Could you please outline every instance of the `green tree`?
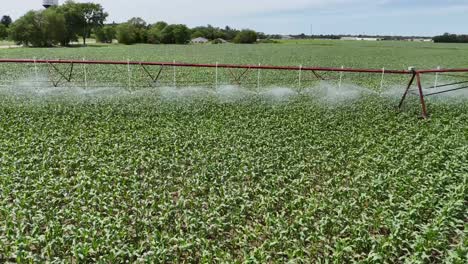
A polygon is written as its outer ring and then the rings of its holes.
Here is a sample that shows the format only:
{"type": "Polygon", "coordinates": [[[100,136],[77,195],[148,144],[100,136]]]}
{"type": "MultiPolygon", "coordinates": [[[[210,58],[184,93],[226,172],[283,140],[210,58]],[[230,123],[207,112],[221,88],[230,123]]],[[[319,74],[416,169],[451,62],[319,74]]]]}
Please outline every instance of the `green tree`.
{"type": "Polygon", "coordinates": [[[42,17],[44,22],[42,31],[47,42],[47,46],[54,45],[61,43],[64,43],[66,36],[66,32],[65,19],[64,15],[54,8],[49,8],[51,9],[47,9],[41,13],[42,17]]]}
{"type": "Polygon", "coordinates": [[[201,37],[205,37],[205,33],[203,31],[199,30],[195,30],[191,35],[191,37],[192,39],[201,37]]]}
{"type": "Polygon", "coordinates": [[[246,29],[239,32],[234,39],[234,42],[237,43],[248,44],[255,43],[257,40],[257,34],[255,31],[246,29]]]}
{"type": "Polygon", "coordinates": [[[239,32],[239,30],[233,29],[228,26],[227,26],[221,31],[224,33],[226,41],[227,40],[228,40],[232,41],[236,36],[239,32]]]}
{"type": "Polygon", "coordinates": [[[133,25],[139,28],[146,28],[147,26],[147,25],[146,21],[139,17],[134,17],[130,19],[126,22],[133,25]]]}
{"type": "Polygon", "coordinates": [[[443,35],[434,37],[433,39],[435,43],[468,43],[468,35],[459,35],[447,33],[446,33],[443,35]]]}
{"type": "Polygon", "coordinates": [[[4,26],[8,28],[10,25],[11,23],[12,25],[12,20],[10,16],[6,15],[5,15],[1,18],[0,23],[1,24],[5,25],[4,26]]]}
{"type": "Polygon", "coordinates": [[[185,44],[189,43],[191,37],[191,33],[189,28],[187,26],[180,24],[176,25],[169,25],[166,27],[164,29],[161,33],[161,43],[168,44],[185,44]]]}
{"type": "Polygon", "coordinates": [[[155,28],[161,31],[165,29],[164,28],[168,26],[168,23],[167,23],[163,21],[160,21],[158,22],[153,25],[152,24],[152,28],[155,28]]]}
{"type": "Polygon", "coordinates": [[[81,35],[83,39],[83,45],[86,45],[86,37],[88,37],[93,29],[98,27],[102,27],[108,15],[104,10],[100,4],[90,3],[81,3],[80,6],[81,16],[82,20],[80,21],[82,26],[83,30],[81,35]]]}
{"type": "Polygon", "coordinates": [[[262,32],[257,32],[257,38],[259,39],[263,39],[261,40],[266,39],[268,38],[266,34],[262,32]]]}
{"type": "Polygon", "coordinates": [[[74,40],[76,40],[77,36],[81,36],[83,40],[83,45],[86,45],[86,38],[90,36],[91,31],[104,25],[104,21],[105,21],[108,15],[100,4],[88,3],[76,3],[73,1],[69,0],[59,7],[60,11],[64,14],[66,22],[67,34],[67,42],[74,40]]]}
{"type": "Polygon", "coordinates": [[[6,26],[0,23],[0,40],[6,39],[8,37],[8,33],[7,28],[6,26]]]}
{"type": "Polygon", "coordinates": [[[154,44],[159,44],[161,43],[162,35],[162,31],[169,25],[165,22],[161,21],[150,26],[150,27],[147,32],[147,43],[154,44]]]}
{"type": "Polygon", "coordinates": [[[213,27],[212,25],[208,25],[206,26],[202,26],[196,27],[192,29],[192,38],[203,37],[207,39],[212,40],[219,38],[223,38],[224,39],[227,37],[225,31],[217,27],[213,27]]]}
{"type": "Polygon", "coordinates": [[[11,39],[15,41],[17,44],[21,44],[28,45],[37,38],[36,33],[40,31],[40,28],[36,24],[35,15],[35,11],[30,11],[15,21],[10,27],[10,35],[11,39]]]}
{"type": "Polygon", "coordinates": [[[64,15],[65,19],[66,30],[65,41],[61,45],[68,45],[72,41],[78,41],[78,33],[81,32],[80,17],[79,4],[72,1],[67,1],[62,5],[56,8],[64,15]]]}
{"type": "Polygon", "coordinates": [[[161,43],[166,44],[171,44],[175,43],[174,34],[174,25],[169,25],[165,27],[163,31],[162,29],[161,36],[161,43]]]}
{"type": "Polygon", "coordinates": [[[101,27],[96,29],[95,32],[96,39],[98,42],[105,43],[112,43],[113,39],[117,38],[116,37],[116,31],[115,26],[107,25],[108,26],[101,27]]]}
{"type": "Polygon", "coordinates": [[[137,28],[133,25],[129,23],[124,23],[117,26],[116,33],[118,42],[122,44],[130,45],[136,43],[136,41],[137,35],[136,37],[137,28]]]}
{"type": "Polygon", "coordinates": [[[162,31],[163,30],[160,30],[156,27],[152,27],[148,30],[147,43],[154,44],[159,44],[161,43],[162,31]]]}
{"type": "Polygon", "coordinates": [[[175,45],[176,44],[185,44],[189,43],[191,38],[190,30],[186,25],[178,24],[180,25],[175,25],[174,32],[175,45]]]}
{"type": "Polygon", "coordinates": [[[65,37],[66,28],[65,25],[65,19],[63,15],[55,9],[51,8],[44,11],[31,11],[27,13],[22,17],[15,21],[10,27],[10,34],[12,39],[19,44],[29,45],[41,47],[51,46],[62,42],[65,37]]]}
{"type": "Polygon", "coordinates": [[[131,25],[133,30],[135,31],[135,43],[146,43],[148,38],[147,25],[146,20],[145,22],[142,18],[136,17],[132,18],[127,22],[127,23],[131,25]]]}

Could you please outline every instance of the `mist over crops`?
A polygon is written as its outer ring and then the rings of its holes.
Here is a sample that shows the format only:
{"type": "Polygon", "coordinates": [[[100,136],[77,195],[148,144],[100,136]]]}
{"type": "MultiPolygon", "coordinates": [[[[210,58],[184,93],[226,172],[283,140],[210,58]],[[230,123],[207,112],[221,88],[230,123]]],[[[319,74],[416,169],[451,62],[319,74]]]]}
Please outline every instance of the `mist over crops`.
{"type": "MultiPolygon", "coordinates": [[[[340,86],[335,74],[324,75],[324,82],[304,72],[299,83],[297,71],[281,74],[265,71],[248,73],[240,85],[226,72],[201,71],[179,70],[174,84],[172,69],[166,69],[160,82],[150,84],[141,69],[133,68],[129,82],[127,68],[77,67],[73,81],[54,87],[50,80],[56,76],[34,66],[0,65],[0,249],[0,262],[143,263],[255,262],[264,263],[362,262],[367,263],[463,263],[467,255],[466,237],[468,158],[468,102],[464,92],[428,98],[429,119],[421,120],[419,98],[411,94],[400,112],[396,107],[408,81],[401,77],[358,75],[344,75],[340,86]]],[[[23,57],[121,59],[126,55],[143,60],[202,62],[252,63],[303,65],[404,68],[410,64],[426,68],[436,65],[468,66],[459,56],[467,49],[463,46],[390,43],[364,44],[334,42],[329,46],[320,46],[312,44],[164,46],[109,46],[78,49],[19,49],[2,51],[3,57],[23,57]]],[[[424,79],[425,88],[434,83],[433,75],[424,79]]],[[[440,76],[440,85],[450,81],[440,76]]]]}
{"type": "MultiPolygon", "coordinates": [[[[107,87],[105,85],[90,88],[77,86],[68,86],[64,84],[55,88],[49,81],[47,76],[32,76],[0,87],[0,94],[6,96],[27,98],[41,101],[45,99],[59,99],[65,101],[69,100],[120,99],[142,96],[152,96],[168,101],[180,101],[200,99],[209,99],[221,102],[236,102],[250,100],[261,100],[273,102],[286,102],[300,98],[307,98],[313,100],[320,100],[326,103],[333,103],[346,101],[350,102],[369,95],[379,95],[376,92],[366,88],[350,84],[343,84],[339,87],[337,84],[325,81],[321,81],[312,87],[306,87],[302,89],[297,89],[286,87],[272,87],[257,89],[250,89],[242,87],[238,85],[220,85],[216,88],[210,87],[191,86],[185,87],[147,87],[134,90],[130,90],[125,87],[107,87]]],[[[401,92],[401,86],[398,92],[401,92]]]]}

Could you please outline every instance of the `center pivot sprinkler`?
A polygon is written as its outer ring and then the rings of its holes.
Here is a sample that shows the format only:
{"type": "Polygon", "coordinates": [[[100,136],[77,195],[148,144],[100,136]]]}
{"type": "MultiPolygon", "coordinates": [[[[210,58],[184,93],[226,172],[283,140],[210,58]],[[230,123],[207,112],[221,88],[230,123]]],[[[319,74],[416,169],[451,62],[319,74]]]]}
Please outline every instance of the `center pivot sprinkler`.
{"type": "Polygon", "coordinates": [[[171,71],[173,75],[173,83],[176,87],[177,68],[212,68],[216,73],[216,88],[218,85],[218,69],[225,69],[229,72],[231,81],[240,85],[248,72],[253,70],[257,71],[257,82],[260,87],[260,70],[287,71],[298,71],[299,85],[302,81],[304,72],[311,72],[316,79],[321,80],[327,80],[322,74],[334,72],[340,74],[340,80],[339,84],[341,89],[342,78],[344,73],[363,73],[381,75],[382,79],[379,86],[382,90],[384,74],[408,76],[409,80],[404,91],[398,107],[401,109],[408,95],[415,82],[417,86],[417,90],[414,94],[419,97],[421,108],[421,116],[427,119],[428,113],[425,98],[431,96],[463,89],[468,89],[468,76],[456,75],[460,73],[468,73],[468,68],[452,69],[440,69],[442,68],[424,70],[412,68],[405,70],[391,70],[383,68],[379,69],[350,68],[342,67],[337,68],[331,67],[280,66],[256,65],[217,64],[202,64],[174,62],[152,62],[134,61],[84,60],[51,60],[43,59],[39,60],[33,59],[0,59],[0,64],[29,64],[34,66],[37,76],[37,65],[48,65],[48,72],[54,72],[58,74],[58,78],[49,80],[56,87],[65,82],[70,83],[74,77],[74,72],[79,70],[75,65],[82,65],[81,69],[84,69],[85,83],[88,85],[86,65],[103,65],[126,66],[128,70],[128,84],[130,85],[132,76],[130,66],[135,66],[140,67],[147,79],[150,86],[151,86],[159,81],[164,71],[171,71]],[[429,74],[436,74],[436,81],[434,86],[423,88],[422,80],[423,76],[429,74]],[[437,77],[442,74],[449,77],[458,78],[462,78],[461,80],[442,84],[438,84],[437,77]],[[69,65],[67,69],[62,70],[57,67],[57,65],[65,64],[69,65]],[[151,71],[150,67],[158,67],[156,72],[151,71]],[[425,90],[433,90],[433,92],[424,93],[425,90]],[[235,72],[236,69],[241,72],[235,72]],[[444,90],[435,90],[442,88],[444,90]]]}

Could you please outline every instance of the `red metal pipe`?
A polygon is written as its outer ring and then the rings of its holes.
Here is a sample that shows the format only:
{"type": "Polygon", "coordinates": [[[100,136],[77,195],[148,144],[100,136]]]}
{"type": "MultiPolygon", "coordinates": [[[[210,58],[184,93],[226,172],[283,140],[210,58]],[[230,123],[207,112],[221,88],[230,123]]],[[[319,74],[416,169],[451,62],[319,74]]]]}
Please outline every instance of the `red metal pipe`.
{"type": "Polygon", "coordinates": [[[431,73],[464,73],[468,72],[468,69],[466,68],[455,68],[453,69],[436,69],[422,70],[418,70],[418,72],[422,74],[431,73]]]}
{"type": "MultiPolygon", "coordinates": [[[[0,63],[26,63],[49,64],[76,64],[85,64],[108,65],[130,65],[153,66],[187,67],[204,68],[216,68],[239,69],[257,69],[270,70],[311,71],[315,74],[317,72],[338,72],[361,73],[382,73],[382,69],[364,69],[344,68],[322,67],[281,66],[249,65],[221,64],[202,64],[186,63],[164,62],[152,62],[130,61],[119,61],[97,60],[49,60],[43,59],[39,60],[23,59],[0,59],[0,63]]],[[[421,82],[421,74],[432,73],[468,73],[468,68],[459,68],[457,69],[439,69],[417,70],[385,70],[385,73],[390,74],[413,75],[404,94],[399,106],[401,108],[409,89],[414,81],[416,76],[418,86],[423,118],[427,118],[427,112],[424,95],[421,82]]],[[[158,75],[159,78],[160,71],[158,75]]]]}
{"type": "MultiPolygon", "coordinates": [[[[280,70],[287,70],[296,71],[300,70],[311,71],[345,72],[364,73],[382,73],[382,69],[365,69],[345,68],[323,67],[311,67],[289,66],[278,66],[256,65],[217,64],[205,64],[185,63],[163,62],[153,62],[131,61],[120,61],[98,60],[52,60],[42,59],[38,60],[28,59],[0,59],[0,63],[32,63],[45,64],[49,63],[54,64],[99,64],[104,65],[108,64],[115,65],[134,65],[157,66],[195,67],[206,68],[226,68],[249,69],[280,70]]],[[[468,68],[458,68],[454,69],[437,69],[417,70],[416,72],[421,74],[432,73],[460,73],[464,72],[468,73],[468,68]]],[[[392,74],[412,74],[414,71],[406,70],[385,70],[385,73],[392,74]]]]}
{"type": "MultiPolygon", "coordinates": [[[[95,64],[104,65],[108,64],[115,65],[134,65],[157,66],[193,67],[206,68],[225,68],[248,69],[280,70],[286,70],[297,71],[299,70],[306,71],[342,72],[363,73],[382,73],[382,69],[364,69],[344,68],[322,67],[311,67],[289,66],[244,65],[226,64],[203,64],[185,63],[163,62],[151,62],[129,61],[118,61],[96,60],[46,60],[16,59],[0,59],[0,63],[27,63],[48,64],[46,63],[55,64],[95,64]]],[[[385,70],[385,73],[390,74],[412,74],[412,71],[402,70],[385,70]]]]}

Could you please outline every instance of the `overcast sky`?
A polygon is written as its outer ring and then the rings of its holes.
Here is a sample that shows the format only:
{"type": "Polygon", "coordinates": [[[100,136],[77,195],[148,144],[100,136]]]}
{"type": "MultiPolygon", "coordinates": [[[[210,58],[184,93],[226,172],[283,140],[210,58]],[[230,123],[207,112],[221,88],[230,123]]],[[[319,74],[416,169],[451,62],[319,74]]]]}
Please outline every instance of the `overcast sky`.
{"type": "MultiPolygon", "coordinates": [[[[267,33],[294,34],[304,33],[309,35],[311,31],[315,34],[378,34],[401,35],[421,35],[430,36],[446,32],[459,33],[468,33],[468,0],[127,0],[89,0],[77,2],[93,2],[102,4],[105,9],[109,14],[108,22],[122,22],[137,16],[144,18],[148,22],[152,23],[162,20],[172,23],[181,23],[193,26],[209,24],[222,27],[228,25],[238,28],[250,28],[267,33]]],[[[1,0],[0,15],[9,14],[15,19],[31,9],[41,9],[42,0],[1,0]]]]}

